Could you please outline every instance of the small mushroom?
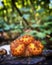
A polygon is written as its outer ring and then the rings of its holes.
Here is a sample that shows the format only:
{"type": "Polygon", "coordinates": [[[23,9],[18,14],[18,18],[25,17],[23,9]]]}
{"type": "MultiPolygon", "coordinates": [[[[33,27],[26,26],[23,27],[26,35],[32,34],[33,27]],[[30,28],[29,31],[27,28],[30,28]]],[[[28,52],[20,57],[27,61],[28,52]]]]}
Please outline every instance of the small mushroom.
{"type": "Polygon", "coordinates": [[[2,49],[4,48],[0,49],[0,55],[7,55],[7,53],[6,49],[2,49]]]}

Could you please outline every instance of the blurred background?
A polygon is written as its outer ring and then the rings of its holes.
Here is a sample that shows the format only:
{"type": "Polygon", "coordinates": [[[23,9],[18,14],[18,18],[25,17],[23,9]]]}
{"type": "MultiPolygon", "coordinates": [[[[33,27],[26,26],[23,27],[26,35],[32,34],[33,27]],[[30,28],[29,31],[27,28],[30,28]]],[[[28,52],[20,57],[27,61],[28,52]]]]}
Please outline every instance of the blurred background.
{"type": "Polygon", "coordinates": [[[48,47],[46,48],[51,48],[52,50],[52,0],[0,0],[0,46],[2,44],[6,44],[7,42],[7,44],[15,39],[20,36],[25,34],[29,34],[35,37],[36,39],[41,40],[42,44],[46,45],[48,47]]]}

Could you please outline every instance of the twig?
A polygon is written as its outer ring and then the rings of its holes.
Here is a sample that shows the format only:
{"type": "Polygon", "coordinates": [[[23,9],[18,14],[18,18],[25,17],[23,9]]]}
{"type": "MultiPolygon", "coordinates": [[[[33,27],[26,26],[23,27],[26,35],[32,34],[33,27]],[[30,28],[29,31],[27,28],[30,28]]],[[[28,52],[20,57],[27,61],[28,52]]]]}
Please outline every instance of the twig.
{"type": "MultiPolygon", "coordinates": [[[[14,6],[21,17],[23,16],[23,15],[19,9],[18,8],[17,6],[16,8],[15,1],[16,0],[12,0],[12,2],[13,6],[14,6]]],[[[23,19],[27,25],[29,25],[28,21],[23,17],[23,19]]]]}

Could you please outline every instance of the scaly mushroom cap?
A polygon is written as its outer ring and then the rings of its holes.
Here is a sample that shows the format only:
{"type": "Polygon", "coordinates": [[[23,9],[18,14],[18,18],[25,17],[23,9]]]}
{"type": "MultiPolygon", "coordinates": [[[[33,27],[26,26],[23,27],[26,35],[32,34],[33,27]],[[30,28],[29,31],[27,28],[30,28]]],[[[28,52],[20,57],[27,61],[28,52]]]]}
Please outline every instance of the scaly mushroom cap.
{"type": "Polygon", "coordinates": [[[34,37],[33,37],[29,35],[25,35],[23,36],[19,39],[19,40],[25,44],[26,45],[27,45],[32,42],[34,41],[34,37]]]}
{"type": "Polygon", "coordinates": [[[35,55],[33,56],[41,54],[44,47],[41,43],[40,41],[35,40],[32,36],[28,35],[25,35],[21,37],[22,38],[17,39],[12,42],[11,42],[10,46],[11,52],[13,56],[32,56],[35,55]]]}
{"type": "Polygon", "coordinates": [[[43,45],[39,42],[41,41],[35,41],[31,43],[28,45],[28,48],[31,54],[34,55],[38,55],[42,53],[43,47],[43,45]]]}

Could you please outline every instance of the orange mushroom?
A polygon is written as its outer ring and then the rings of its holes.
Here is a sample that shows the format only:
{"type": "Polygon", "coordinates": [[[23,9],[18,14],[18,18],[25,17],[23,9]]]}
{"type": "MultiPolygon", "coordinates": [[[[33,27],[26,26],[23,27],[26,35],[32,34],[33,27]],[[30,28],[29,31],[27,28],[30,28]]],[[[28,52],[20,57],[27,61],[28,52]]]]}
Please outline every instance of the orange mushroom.
{"type": "Polygon", "coordinates": [[[11,53],[13,56],[25,56],[23,57],[28,56],[34,56],[32,55],[36,56],[34,55],[40,55],[41,54],[44,47],[41,43],[41,42],[34,39],[35,38],[29,35],[25,35],[21,37],[20,38],[13,41],[13,43],[12,41],[10,45],[11,53]]]}

